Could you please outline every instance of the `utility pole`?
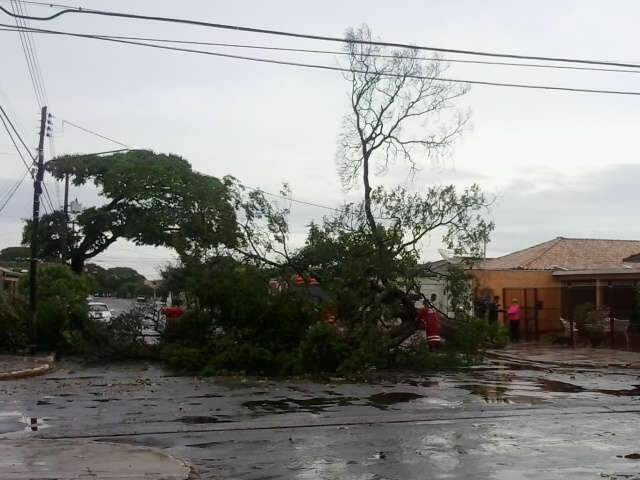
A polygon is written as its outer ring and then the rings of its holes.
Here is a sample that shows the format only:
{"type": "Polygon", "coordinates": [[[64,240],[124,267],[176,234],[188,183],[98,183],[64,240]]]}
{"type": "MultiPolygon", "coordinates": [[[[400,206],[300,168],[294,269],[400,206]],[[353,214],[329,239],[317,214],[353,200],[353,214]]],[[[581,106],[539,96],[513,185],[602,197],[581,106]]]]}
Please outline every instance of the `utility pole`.
{"type": "Polygon", "coordinates": [[[33,209],[31,246],[30,273],[30,309],[27,326],[30,343],[35,344],[36,338],[35,323],[37,308],[37,276],[38,236],[40,209],[40,196],[42,192],[42,182],[44,174],[44,143],[47,127],[47,107],[43,106],[41,110],[41,119],[39,137],[36,171],[34,182],[33,209]]]}
{"type": "Polygon", "coordinates": [[[68,199],[69,195],[69,173],[66,173],[65,176],[64,199],[63,211],[64,215],[65,229],[65,247],[69,253],[71,249],[71,236],[69,230],[70,217],[69,216],[69,203],[68,199]]]}
{"type": "Polygon", "coordinates": [[[69,173],[66,173],[65,176],[64,200],[64,204],[63,209],[65,218],[67,222],[69,221],[68,210],[69,204],[68,200],[69,192],[69,173]]]}

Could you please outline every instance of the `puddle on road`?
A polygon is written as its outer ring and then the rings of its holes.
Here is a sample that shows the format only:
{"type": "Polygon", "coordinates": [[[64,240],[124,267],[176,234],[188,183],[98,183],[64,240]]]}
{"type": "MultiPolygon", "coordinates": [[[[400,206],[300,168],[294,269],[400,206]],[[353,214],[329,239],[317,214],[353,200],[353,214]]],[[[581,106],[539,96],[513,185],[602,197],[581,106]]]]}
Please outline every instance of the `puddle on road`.
{"type": "Polygon", "coordinates": [[[487,384],[460,384],[455,387],[466,390],[470,393],[481,397],[484,402],[498,404],[538,404],[544,401],[544,399],[534,397],[525,395],[511,394],[510,395],[508,387],[499,386],[487,384]]]}
{"type": "MultiPolygon", "coordinates": [[[[493,383],[461,384],[456,385],[456,387],[466,390],[472,394],[480,397],[487,403],[522,404],[539,404],[554,397],[545,394],[563,393],[568,394],[576,394],[587,393],[616,396],[621,397],[640,397],[640,385],[636,385],[628,389],[614,389],[590,388],[562,381],[542,378],[530,379],[530,386],[533,390],[530,395],[519,394],[518,390],[510,386],[509,382],[505,382],[501,385],[493,383]]],[[[518,387],[523,387],[522,383],[518,387]]]]}
{"type": "Polygon", "coordinates": [[[619,396],[630,396],[634,397],[636,396],[640,396],[640,385],[636,385],[629,389],[622,389],[618,390],[608,389],[601,389],[595,390],[596,392],[608,395],[619,396]]]}
{"type": "Polygon", "coordinates": [[[553,393],[580,393],[585,391],[586,389],[583,387],[565,382],[554,380],[540,379],[536,382],[542,391],[553,393]]]}
{"type": "Polygon", "coordinates": [[[589,388],[565,382],[553,380],[541,379],[537,383],[543,391],[555,393],[581,393],[585,392],[622,397],[631,397],[640,396],[640,385],[634,385],[627,389],[619,389],[589,388]]]}
{"type": "Polygon", "coordinates": [[[425,396],[410,392],[387,392],[372,395],[368,397],[369,405],[373,406],[380,409],[385,409],[396,404],[410,402],[424,397],[425,396]]]}
{"type": "Polygon", "coordinates": [[[419,380],[409,379],[404,382],[404,383],[414,387],[438,387],[440,384],[440,382],[436,380],[419,380]]]}
{"type": "Polygon", "coordinates": [[[47,418],[25,416],[22,412],[12,411],[10,412],[0,412],[0,434],[12,433],[21,431],[36,432],[41,429],[49,427],[48,420],[47,418]]]}
{"type": "Polygon", "coordinates": [[[175,419],[178,421],[187,424],[203,424],[224,423],[229,422],[229,420],[214,416],[186,416],[175,419]]]}
{"type": "Polygon", "coordinates": [[[381,410],[385,410],[396,404],[402,403],[411,402],[424,397],[425,396],[410,392],[384,392],[361,398],[340,395],[333,393],[331,397],[318,397],[302,399],[290,398],[286,398],[275,400],[264,400],[248,401],[241,404],[245,407],[257,414],[264,414],[269,413],[282,414],[296,412],[321,413],[332,407],[342,407],[356,405],[361,405],[370,406],[381,410]]]}
{"type": "Polygon", "coordinates": [[[224,396],[220,394],[206,393],[208,394],[204,394],[191,396],[184,397],[187,399],[193,399],[212,398],[220,398],[224,396]]]}
{"type": "Polygon", "coordinates": [[[21,420],[23,415],[19,412],[0,412],[0,434],[12,433],[13,432],[20,431],[24,429],[24,425],[21,420]]]}
{"type": "Polygon", "coordinates": [[[331,397],[319,397],[304,399],[285,398],[276,400],[261,400],[249,401],[242,403],[242,406],[250,409],[255,413],[272,413],[281,414],[295,412],[301,412],[320,413],[326,411],[327,408],[338,406],[348,406],[359,400],[354,397],[335,396],[331,397]]]}
{"type": "Polygon", "coordinates": [[[360,398],[347,396],[332,391],[324,392],[333,396],[329,397],[297,398],[284,398],[276,400],[254,400],[242,403],[242,405],[257,414],[277,413],[278,414],[298,412],[321,413],[332,407],[346,407],[354,405],[368,406],[376,408],[380,410],[386,410],[396,404],[411,402],[425,397],[416,393],[410,392],[383,392],[360,398]]]}

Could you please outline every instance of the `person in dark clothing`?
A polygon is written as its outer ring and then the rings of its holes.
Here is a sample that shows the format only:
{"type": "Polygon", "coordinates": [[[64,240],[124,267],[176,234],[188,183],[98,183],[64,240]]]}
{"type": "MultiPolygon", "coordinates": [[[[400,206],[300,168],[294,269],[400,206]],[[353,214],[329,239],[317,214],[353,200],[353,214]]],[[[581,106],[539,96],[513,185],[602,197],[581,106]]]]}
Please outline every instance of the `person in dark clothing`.
{"type": "Polygon", "coordinates": [[[492,301],[488,304],[488,319],[489,323],[497,323],[500,310],[500,305],[499,300],[501,299],[497,296],[494,296],[492,301]]]}
{"type": "Polygon", "coordinates": [[[484,298],[478,298],[475,302],[475,316],[479,319],[485,319],[487,318],[488,310],[488,303],[486,299],[484,298]]]}

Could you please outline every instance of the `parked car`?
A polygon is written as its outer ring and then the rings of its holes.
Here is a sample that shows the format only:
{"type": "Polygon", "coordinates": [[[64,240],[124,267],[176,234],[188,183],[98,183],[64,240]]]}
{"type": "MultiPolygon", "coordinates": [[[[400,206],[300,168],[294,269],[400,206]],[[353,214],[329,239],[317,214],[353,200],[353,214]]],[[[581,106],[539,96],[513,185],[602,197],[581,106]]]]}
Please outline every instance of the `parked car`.
{"type": "Polygon", "coordinates": [[[89,318],[100,321],[110,321],[112,318],[112,313],[109,308],[105,303],[93,302],[88,303],[89,311],[89,318]]]}

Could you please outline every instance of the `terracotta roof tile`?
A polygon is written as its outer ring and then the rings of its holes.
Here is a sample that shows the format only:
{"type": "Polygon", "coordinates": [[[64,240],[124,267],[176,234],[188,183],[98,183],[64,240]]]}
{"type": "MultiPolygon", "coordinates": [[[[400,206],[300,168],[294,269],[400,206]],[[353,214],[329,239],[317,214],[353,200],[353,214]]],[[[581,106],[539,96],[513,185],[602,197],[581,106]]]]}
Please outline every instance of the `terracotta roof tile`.
{"type": "Polygon", "coordinates": [[[623,267],[624,259],[640,252],[640,241],[630,240],[584,239],[559,237],[552,240],[500,257],[483,262],[478,268],[492,270],[509,270],[514,269],[537,270],[586,270],[623,267]]]}

